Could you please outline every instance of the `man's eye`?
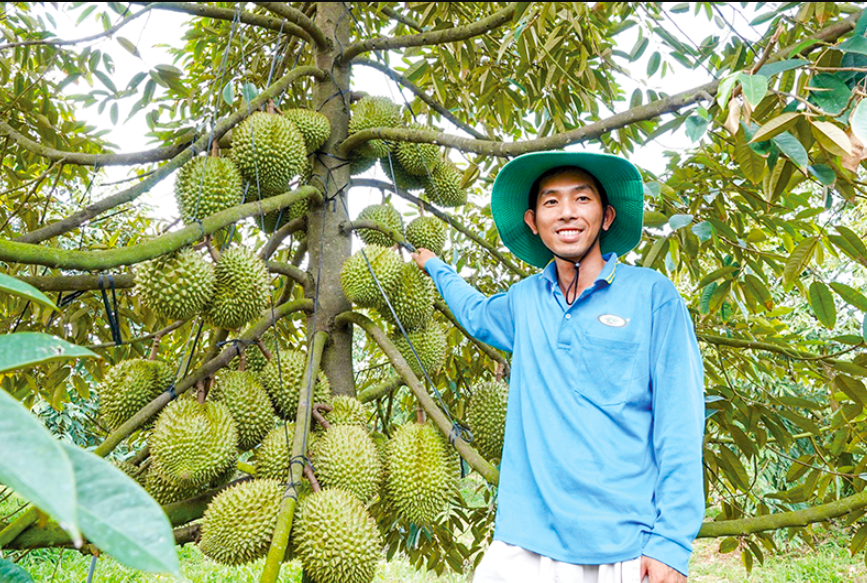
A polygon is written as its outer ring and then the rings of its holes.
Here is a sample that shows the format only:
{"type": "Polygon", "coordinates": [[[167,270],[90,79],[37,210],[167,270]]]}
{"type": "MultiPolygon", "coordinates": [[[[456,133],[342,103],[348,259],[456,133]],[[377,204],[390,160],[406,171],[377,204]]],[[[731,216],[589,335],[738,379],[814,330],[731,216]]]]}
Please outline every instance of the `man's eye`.
{"type": "Polygon", "coordinates": [[[557,202],[553,199],[549,199],[543,202],[543,204],[547,206],[551,206],[557,202]]]}

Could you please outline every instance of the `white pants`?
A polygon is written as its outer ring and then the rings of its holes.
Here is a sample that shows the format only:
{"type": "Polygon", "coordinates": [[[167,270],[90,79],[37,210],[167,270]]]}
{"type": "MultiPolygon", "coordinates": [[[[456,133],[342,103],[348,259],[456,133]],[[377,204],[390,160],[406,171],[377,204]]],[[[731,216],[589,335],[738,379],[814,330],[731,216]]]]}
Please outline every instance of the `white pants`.
{"type": "Polygon", "coordinates": [[[640,579],[640,557],[619,563],[598,565],[576,565],[560,562],[516,546],[499,541],[493,541],[474,574],[473,583],[647,583],[649,578],[640,579]]]}

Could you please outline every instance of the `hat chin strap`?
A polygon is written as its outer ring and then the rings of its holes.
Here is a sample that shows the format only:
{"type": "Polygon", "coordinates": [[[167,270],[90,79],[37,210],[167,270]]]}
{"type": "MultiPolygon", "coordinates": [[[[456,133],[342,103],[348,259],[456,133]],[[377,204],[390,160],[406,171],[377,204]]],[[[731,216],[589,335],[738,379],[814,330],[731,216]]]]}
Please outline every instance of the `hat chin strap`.
{"type": "Polygon", "coordinates": [[[575,274],[574,278],[567,287],[565,297],[567,304],[571,305],[577,298],[579,273],[580,264],[587,255],[593,249],[600,238],[603,231],[601,223],[600,227],[593,241],[586,251],[576,260],[563,256],[552,251],[552,253],[555,257],[574,264],[575,270],[575,274]],[[572,298],[570,301],[570,294],[572,298]]]}

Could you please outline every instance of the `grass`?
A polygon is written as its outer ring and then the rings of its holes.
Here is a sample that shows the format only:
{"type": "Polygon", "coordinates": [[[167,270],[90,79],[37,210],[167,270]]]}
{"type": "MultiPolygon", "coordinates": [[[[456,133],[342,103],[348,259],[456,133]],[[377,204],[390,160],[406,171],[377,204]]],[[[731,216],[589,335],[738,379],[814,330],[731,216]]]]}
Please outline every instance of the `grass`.
{"type": "MultiPolygon", "coordinates": [[[[784,546],[775,554],[766,553],[764,566],[756,563],[751,574],[747,574],[738,552],[724,554],[718,553],[719,541],[704,539],[696,541],[690,567],[690,583],[733,583],[737,582],[792,583],[867,583],[867,571],[862,553],[852,558],[847,549],[850,535],[816,528],[815,549],[799,544],[784,546]]],[[[30,573],[34,581],[42,583],[80,583],[86,580],[91,558],[70,549],[38,549],[23,555],[19,552],[11,553],[5,558],[13,560],[30,573]]],[[[195,545],[188,544],[178,550],[184,576],[190,583],[214,583],[228,581],[235,583],[258,583],[264,559],[242,567],[224,567],[205,558],[195,545]]],[[[469,583],[471,576],[448,573],[439,576],[414,569],[405,558],[398,556],[393,561],[380,563],[375,579],[375,583],[469,583]]],[[[137,572],[120,565],[110,557],[104,556],[97,561],[94,583],[153,583],[174,581],[170,576],[137,572]]],[[[301,569],[297,562],[284,564],[278,582],[283,583],[301,583],[301,569]]],[[[11,498],[0,504],[0,517],[4,517],[18,509],[21,501],[11,498]]]]}

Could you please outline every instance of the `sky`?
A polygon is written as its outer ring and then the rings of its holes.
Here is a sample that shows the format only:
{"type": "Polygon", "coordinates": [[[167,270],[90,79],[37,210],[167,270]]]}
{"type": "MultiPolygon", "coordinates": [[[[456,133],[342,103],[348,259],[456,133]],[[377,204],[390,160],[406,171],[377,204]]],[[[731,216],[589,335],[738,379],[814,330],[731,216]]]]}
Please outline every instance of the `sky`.
{"type": "MultiPolygon", "coordinates": [[[[187,15],[155,10],[123,28],[115,37],[96,41],[91,46],[111,55],[117,68],[113,80],[119,88],[124,87],[137,72],[145,72],[160,64],[171,64],[172,60],[166,49],[165,44],[181,45],[183,23],[192,17],[187,15]],[[137,46],[140,56],[134,56],[120,45],[117,36],[124,37],[137,46]]],[[[121,101],[117,126],[111,123],[107,108],[101,115],[95,106],[81,109],[80,117],[98,128],[111,130],[104,138],[117,145],[122,152],[145,150],[155,147],[146,135],[148,129],[142,114],[125,121],[137,97],[121,101]]],[[[629,157],[635,164],[656,174],[662,173],[666,165],[664,150],[681,150],[694,146],[681,130],[662,136],[650,145],[639,148],[629,157]]],[[[671,30],[684,42],[696,44],[711,34],[721,35],[721,47],[731,33],[709,22],[703,17],[693,17],[689,14],[668,15],[662,25],[671,30]],[[681,31],[669,25],[677,21],[681,31]],[[684,30],[690,31],[688,39],[684,30]]],[[[402,103],[401,89],[386,75],[365,67],[363,73],[353,76],[353,89],[391,98],[395,103],[402,103]]],[[[79,24],[75,22],[83,10],[68,11],[69,4],[61,4],[67,11],[53,12],[59,37],[65,39],[79,38],[103,31],[92,15],[79,24]]],[[[712,79],[706,70],[687,71],[682,68],[675,74],[670,73],[662,79],[654,77],[644,89],[650,88],[672,94],[706,83],[712,79]]],[[[153,216],[169,222],[178,216],[173,194],[173,177],[169,177],[138,200],[153,207],[153,216]]],[[[355,217],[366,205],[379,203],[382,195],[372,188],[355,188],[350,199],[350,214],[355,217]]],[[[110,167],[102,178],[95,183],[92,193],[95,198],[110,195],[114,187],[101,185],[131,176],[129,168],[110,167]]],[[[647,60],[657,47],[653,38],[642,59],[632,64],[635,79],[644,79],[647,60]]],[[[628,53],[637,39],[638,26],[618,35],[618,49],[628,53]]],[[[733,7],[726,16],[743,35],[756,37],[757,33],[735,15],[733,7]]],[[[640,84],[627,77],[620,77],[627,96],[640,84]]],[[[443,131],[460,135],[467,135],[447,121],[441,121],[443,131]]],[[[598,151],[598,147],[591,144],[574,146],[567,149],[598,151]]],[[[70,91],[88,91],[87,83],[79,82],[79,86],[71,85],[70,91]]],[[[375,166],[376,177],[386,179],[375,166]]],[[[629,104],[624,102],[619,106],[626,110],[629,104]]],[[[112,21],[117,22],[121,17],[114,15],[112,21]]],[[[412,96],[404,90],[406,100],[412,96]]]]}

